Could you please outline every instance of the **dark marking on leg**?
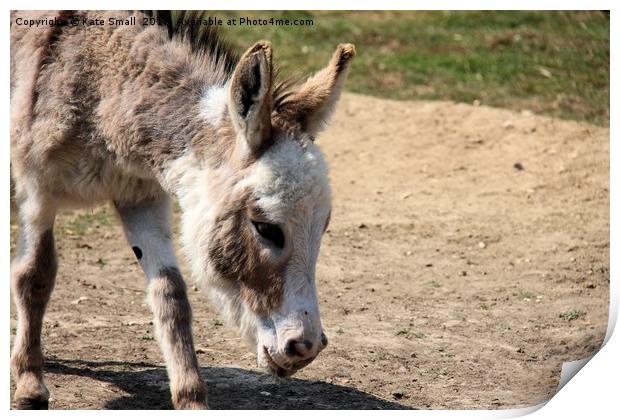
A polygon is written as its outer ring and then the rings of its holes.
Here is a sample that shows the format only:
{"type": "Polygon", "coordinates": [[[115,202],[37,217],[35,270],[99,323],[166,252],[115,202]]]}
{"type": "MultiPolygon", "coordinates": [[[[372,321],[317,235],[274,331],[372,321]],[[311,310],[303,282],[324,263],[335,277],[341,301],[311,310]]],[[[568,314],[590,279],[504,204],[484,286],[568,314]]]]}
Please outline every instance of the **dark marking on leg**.
{"type": "Polygon", "coordinates": [[[155,334],[162,350],[170,383],[170,390],[174,407],[178,409],[207,409],[207,387],[202,377],[193,342],[191,325],[192,321],[191,309],[182,275],[177,267],[171,235],[170,219],[171,207],[170,198],[162,191],[160,196],[124,207],[115,202],[129,244],[140,263],[147,278],[147,300],[154,315],[155,334]],[[150,243],[159,245],[154,247],[144,248],[150,243]]]}
{"type": "Polygon", "coordinates": [[[142,251],[139,247],[135,246],[133,246],[132,249],[135,255],[138,260],[141,260],[143,255],[142,251]]]}

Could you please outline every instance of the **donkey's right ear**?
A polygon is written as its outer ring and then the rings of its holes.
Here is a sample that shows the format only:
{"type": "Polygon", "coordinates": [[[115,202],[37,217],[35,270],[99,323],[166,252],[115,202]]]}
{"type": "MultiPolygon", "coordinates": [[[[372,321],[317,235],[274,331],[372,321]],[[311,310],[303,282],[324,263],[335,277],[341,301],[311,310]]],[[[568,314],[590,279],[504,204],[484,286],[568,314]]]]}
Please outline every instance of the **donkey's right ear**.
{"type": "Polygon", "coordinates": [[[268,144],[271,138],[272,78],[272,53],[271,44],[266,41],[260,41],[245,52],[237,65],[231,78],[229,95],[230,113],[233,124],[237,132],[244,136],[251,152],[258,153],[268,144]]]}
{"type": "Polygon", "coordinates": [[[295,91],[291,92],[278,106],[277,111],[285,116],[298,122],[302,130],[313,137],[324,128],[334,110],[341,93],[352,60],[356,53],[354,44],[339,44],[332,56],[328,66],[316,73],[295,91]]]}

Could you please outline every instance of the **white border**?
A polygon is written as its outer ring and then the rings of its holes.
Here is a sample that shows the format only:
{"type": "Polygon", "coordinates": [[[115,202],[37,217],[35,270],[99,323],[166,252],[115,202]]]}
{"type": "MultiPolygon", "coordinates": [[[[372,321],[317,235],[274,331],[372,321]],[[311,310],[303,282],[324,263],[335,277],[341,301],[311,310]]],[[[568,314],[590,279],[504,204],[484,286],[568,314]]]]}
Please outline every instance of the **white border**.
{"type": "MultiPolygon", "coordinates": [[[[515,410],[505,410],[389,412],[384,414],[398,418],[418,416],[432,418],[508,418],[535,412],[529,416],[538,419],[556,418],[581,419],[585,417],[606,418],[618,413],[617,395],[620,383],[620,339],[612,333],[618,316],[618,276],[617,261],[612,258],[610,270],[610,293],[612,298],[606,344],[582,370],[577,379],[569,382],[547,405],[515,410]]],[[[173,5],[175,9],[187,9],[208,8],[214,10],[278,10],[285,9],[308,10],[371,10],[376,8],[398,10],[439,10],[490,9],[505,10],[528,9],[534,10],[585,9],[611,10],[612,76],[618,68],[618,38],[615,26],[616,20],[612,1],[553,1],[531,0],[515,2],[478,0],[465,2],[440,0],[432,2],[384,0],[379,2],[362,4],[353,0],[341,1],[335,4],[333,0],[300,1],[293,4],[289,1],[213,1],[206,3],[198,3],[186,0],[164,1],[160,0],[144,1],[114,1],[91,3],[72,1],[55,2],[54,7],[69,9],[89,8],[110,9],[166,9],[173,5]]],[[[0,153],[0,195],[5,201],[0,210],[6,224],[2,224],[3,239],[0,243],[0,270],[6,285],[0,292],[6,305],[4,319],[10,318],[9,263],[9,243],[10,227],[8,223],[10,208],[7,198],[9,194],[9,63],[10,29],[6,24],[4,41],[2,45],[4,61],[2,114],[5,122],[2,134],[4,153],[0,153]]],[[[619,160],[618,152],[616,99],[618,95],[616,84],[611,84],[611,153],[611,181],[610,185],[611,201],[610,215],[619,214],[618,195],[619,160]]],[[[282,418],[293,415],[298,419],[315,418],[316,413],[308,411],[298,411],[293,414],[284,411],[234,412],[215,411],[208,413],[173,413],[178,416],[201,416],[235,418],[251,416],[282,418]]],[[[124,416],[126,412],[96,411],[72,411],[39,413],[10,411],[10,416],[17,418],[29,418],[33,416],[62,416],[78,418],[124,416]]],[[[9,410],[9,334],[0,334],[0,345],[5,355],[4,362],[0,364],[0,369],[7,385],[0,399],[3,409],[9,410]]],[[[52,6],[49,2],[26,0],[7,2],[6,21],[9,9],[46,9],[52,6]]],[[[379,414],[372,411],[338,411],[319,415],[329,417],[333,414],[339,418],[372,419],[379,414]]],[[[618,253],[618,223],[611,217],[611,256],[618,253]]],[[[149,416],[169,416],[158,412],[152,412],[149,416]]],[[[128,415],[140,415],[141,411],[134,414],[131,410],[128,415]]]]}

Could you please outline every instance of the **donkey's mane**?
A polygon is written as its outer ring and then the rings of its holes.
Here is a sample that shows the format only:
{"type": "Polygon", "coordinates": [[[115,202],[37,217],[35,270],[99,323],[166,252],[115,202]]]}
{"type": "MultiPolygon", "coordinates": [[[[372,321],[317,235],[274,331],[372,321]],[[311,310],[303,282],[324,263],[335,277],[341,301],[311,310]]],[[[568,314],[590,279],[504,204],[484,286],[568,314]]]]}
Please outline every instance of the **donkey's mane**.
{"type": "MultiPolygon", "coordinates": [[[[221,67],[227,77],[231,76],[240,58],[239,54],[222,38],[213,25],[203,25],[200,21],[208,18],[208,11],[182,11],[158,10],[156,11],[141,11],[146,15],[157,19],[159,24],[167,28],[170,39],[179,39],[190,44],[193,52],[199,55],[205,55],[211,58],[217,67],[221,67]]],[[[277,81],[280,69],[276,66],[274,70],[274,82],[272,91],[273,99],[273,108],[276,112],[293,92],[298,80],[291,78],[284,79],[277,81]]]]}
{"type": "Polygon", "coordinates": [[[217,31],[212,25],[203,25],[201,21],[208,18],[207,11],[182,11],[158,10],[156,11],[141,11],[146,15],[157,19],[158,24],[166,28],[170,39],[176,38],[189,43],[194,53],[196,54],[209,56],[218,66],[222,66],[228,75],[231,75],[236,65],[239,60],[239,56],[232,47],[222,40],[217,31]]]}

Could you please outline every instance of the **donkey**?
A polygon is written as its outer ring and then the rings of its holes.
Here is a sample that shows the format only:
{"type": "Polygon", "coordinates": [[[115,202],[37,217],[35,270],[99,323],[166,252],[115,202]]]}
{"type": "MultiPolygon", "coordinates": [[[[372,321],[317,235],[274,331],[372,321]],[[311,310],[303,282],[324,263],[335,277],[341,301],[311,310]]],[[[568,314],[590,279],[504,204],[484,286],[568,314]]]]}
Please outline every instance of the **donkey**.
{"type": "Polygon", "coordinates": [[[111,201],[147,280],[147,301],[154,315],[156,333],[167,367],[173,404],[176,409],[207,409],[207,393],[194,348],[191,326],[191,309],[173,248],[170,222],[172,197],[178,199],[182,212],[182,242],[193,274],[225,316],[256,351],[258,366],[276,377],[287,377],[312,362],[328,343],[320,319],[315,277],[315,268],[321,240],[331,215],[331,196],[326,161],[314,141],[330,117],[340,95],[355,49],[351,44],[339,44],[328,65],[302,83],[276,81],[270,42],[259,41],[239,57],[209,30],[173,24],[170,11],[149,15],[139,12],[36,12],[13,12],[11,27],[11,162],[20,216],[20,249],[12,264],[12,293],[19,321],[10,360],[16,387],[13,399],[17,408],[48,408],[49,393],[43,381],[42,319],[55,282],[57,262],[52,228],[58,209],[111,201]],[[136,16],[136,25],[87,25],[88,19],[126,19],[136,16]],[[18,18],[77,23],[27,28],[16,23],[18,18]],[[159,24],[149,25],[147,18],[155,16],[159,24]]]}

